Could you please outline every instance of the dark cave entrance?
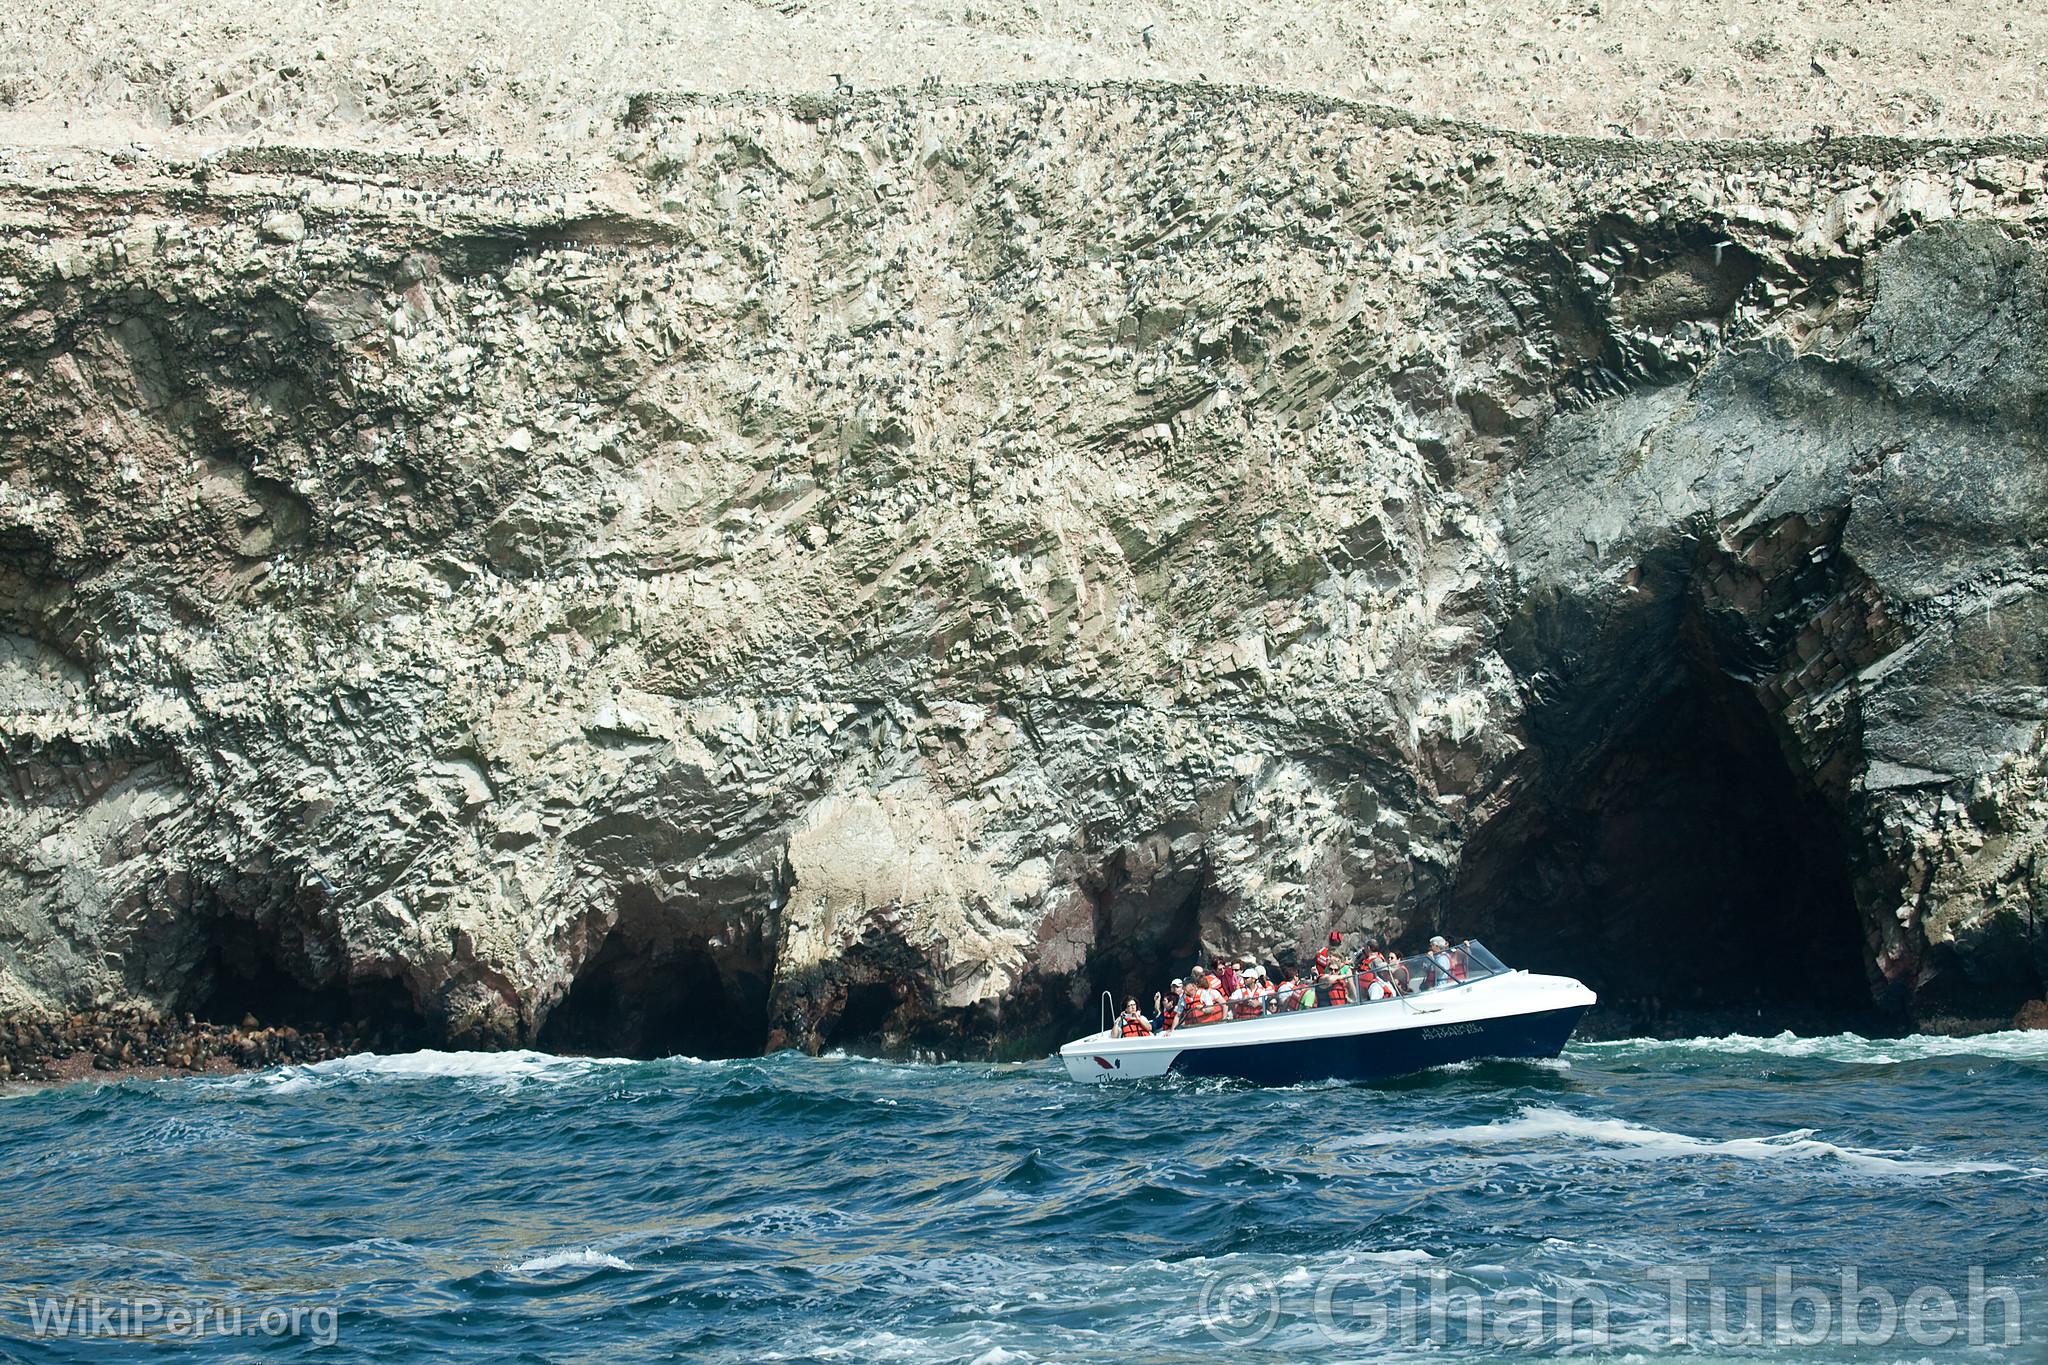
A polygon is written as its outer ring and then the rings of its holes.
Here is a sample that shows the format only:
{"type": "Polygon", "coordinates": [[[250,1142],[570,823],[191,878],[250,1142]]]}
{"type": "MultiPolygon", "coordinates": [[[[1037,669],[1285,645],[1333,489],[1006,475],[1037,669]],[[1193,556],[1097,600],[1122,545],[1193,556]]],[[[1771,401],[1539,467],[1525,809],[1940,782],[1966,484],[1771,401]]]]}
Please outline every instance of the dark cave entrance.
{"type": "Polygon", "coordinates": [[[258,1025],[322,1032],[384,1051],[425,1046],[432,1038],[404,983],[391,978],[352,982],[326,979],[312,964],[327,957],[307,942],[304,927],[285,917],[258,919],[221,911],[204,919],[202,961],[185,1008],[198,1020],[233,1027],[253,1018],[258,1025]]]}
{"type": "Polygon", "coordinates": [[[1446,928],[1477,934],[1513,965],[1578,976],[1600,993],[1608,1031],[1725,1029],[1879,1027],[1840,818],[1825,792],[1781,746],[1773,722],[1726,640],[1694,602],[1683,606],[1667,647],[1607,662],[1598,672],[1619,668],[1620,685],[1532,714],[1528,728],[1536,770],[1526,790],[1469,840],[1445,910],[1446,928]]]}
{"type": "MultiPolygon", "coordinates": [[[[1126,997],[1135,997],[1149,1014],[1155,993],[1165,991],[1172,979],[1186,974],[1202,951],[1200,911],[1207,879],[1206,866],[1198,865],[1148,898],[1149,911],[1118,901],[1105,901],[1097,907],[1097,950],[1088,963],[1089,996],[1082,1033],[1098,1028],[1102,993],[1112,996],[1112,1010],[1120,1010],[1126,997]]],[[[1076,1026],[1067,1025],[1069,1037],[1076,1026]]]]}
{"type": "Polygon", "coordinates": [[[900,1030],[907,995],[890,980],[856,980],[847,985],[844,1000],[836,1016],[827,1021],[820,1034],[820,1047],[865,1047],[886,1049],[891,1034],[900,1030]]]}
{"type": "Polygon", "coordinates": [[[568,994],[551,1010],[538,1034],[537,1046],[552,1052],[651,1058],[674,1056],[721,1059],[760,1055],[767,1039],[768,971],[749,957],[721,951],[708,934],[689,931],[649,902],[630,903],[596,952],[577,973],[568,994]]]}

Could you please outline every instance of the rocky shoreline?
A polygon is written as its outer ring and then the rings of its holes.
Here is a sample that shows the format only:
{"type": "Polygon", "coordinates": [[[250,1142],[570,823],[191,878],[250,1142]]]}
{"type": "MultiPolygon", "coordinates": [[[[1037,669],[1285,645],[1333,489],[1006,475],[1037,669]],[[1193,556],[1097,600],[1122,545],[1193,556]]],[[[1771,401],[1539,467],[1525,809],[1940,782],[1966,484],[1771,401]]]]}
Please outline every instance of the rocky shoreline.
{"type": "Polygon", "coordinates": [[[351,1029],[324,1030],[262,1025],[251,1016],[236,1025],[199,1020],[190,1015],[164,1017],[143,1011],[117,1010],[56,1017],[0,1019],[0,1085],[22,1082],[65,1083],[88,1079],[153,1078],[181,1075],[217,1074],[326,1060],[370,1049],[373,1041],[351,1029]]]}
{"type": "MultiPolygon", "coordinates": [[[[365,1052],[409,1050],[421,1044],[415,1039],[367,1034],[347,1026],[327,1030],[263,1024],[250,1015],[233,1025],[182,1016],[164,1016],[136,1010],[110,1010],[59,1017],[0,1020],[0,1091],[73,1083],[216,1075],[319,1062],[365,1052]]],[[[1595,1010],[1579,1030],[1580,1041],[1605,1042],[1631,1038],[1672,1039],[1790,1031],[1808,1037],[1847,1032],[1882,1038],[1902,1033],[1895,1022],[1874,1014],[1844,1015],[1815,1010],[1794,1016],[1743,1009],[1658,1009],[1631,1005],[1595,1010]]],[[[1944,1016],[1920,1021],[1916,1032],[1959,1037],[2008,1030],[2048,1029],[2048,1002],[2035,1001],[2009,1020],[1944,1016]]],[[[916,1049],[904,1055],[927,1061],[931,1055],[916,1049]]]]}

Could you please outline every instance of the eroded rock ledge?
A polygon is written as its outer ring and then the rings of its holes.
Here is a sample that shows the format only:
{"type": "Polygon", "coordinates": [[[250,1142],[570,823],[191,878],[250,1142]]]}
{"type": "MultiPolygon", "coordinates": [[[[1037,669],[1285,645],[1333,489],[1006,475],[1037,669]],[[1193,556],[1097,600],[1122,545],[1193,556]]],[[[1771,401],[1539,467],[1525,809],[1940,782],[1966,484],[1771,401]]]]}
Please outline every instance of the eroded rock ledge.
{"type": "Polygon", "coordinates": [[[590,163],[245,149],[190,163],[134,151],[0,153],[0,747],[0,1011],[153,1008],[269,1023],[376,1024],[446,1042],[725,1054],[876,1039],[959,1050],[1032,1046],[1089,1018],[1097,991],[1154,986],[1200,947],[1298,953],[1331,926],[1479,932],[1512,961],[1573,971],[1640,1016],[1688,1007],[2000,1021],[2042,992],[2042,779],[2048,166],[2040,143],[1697,146],[1519,137],[1333,103],[1164,87],[1008,87],[840,100],[640,100],[590,163]]]}

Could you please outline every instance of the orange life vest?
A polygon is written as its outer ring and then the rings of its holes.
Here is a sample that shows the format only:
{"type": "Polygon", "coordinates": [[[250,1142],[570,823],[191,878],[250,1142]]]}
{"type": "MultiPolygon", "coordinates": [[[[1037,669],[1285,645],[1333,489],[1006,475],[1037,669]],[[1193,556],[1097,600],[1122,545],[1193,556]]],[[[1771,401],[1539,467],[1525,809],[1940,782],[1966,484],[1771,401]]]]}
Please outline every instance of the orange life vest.
{"type": "Polygon", "coordinates": [[[1204,990],[1197,993],[1185,1006],[1183,1022],[1189,1025],[1202,1025],[1217,1022],[1224,1018],[1224,1009],[1220,999],[1213,991],[1204,990]]]}
{"type": "Polygon", "coordinates": [[[1348,1003],[1348,995],[1344,982],[1344,968],[1327,948],[1318,952],[1315,959],[1315,965],[1319,988],[1318,1004],[1332,1006],[1342,1005],[1348,1003]]]}
{"type": "Polygon", "coordinates": [[[1126,1038],[1148,1036],[1152,1035],[1152,1029],[1146,1020],[1136,1015],[1127,1014],[1120,1017],[1120,1036],[1126,1038]]]}

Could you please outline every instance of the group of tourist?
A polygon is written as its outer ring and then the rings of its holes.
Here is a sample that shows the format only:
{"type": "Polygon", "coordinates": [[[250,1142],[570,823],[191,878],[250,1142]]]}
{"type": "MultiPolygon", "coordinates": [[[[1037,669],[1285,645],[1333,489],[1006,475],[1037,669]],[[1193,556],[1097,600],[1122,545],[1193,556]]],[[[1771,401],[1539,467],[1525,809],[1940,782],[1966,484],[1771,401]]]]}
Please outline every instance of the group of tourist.
{"type": "Polygon", "coordinates": [[[1382,1000],[1466,980],[1470,966],[1465,952],[1440,936],[1431,937],[1426,956],[1405,960],[1368,938],[1355,956],[1346,956],[1341,931],[1332,930],[1326,946],[1318,951],[1305,981],[1292,969],[1273,974],[1249,955],[1235,962],[1219,955],[1210,968],[1197,964],[1187,977],[1175,979],[1167,991],[1155,994],[1151,1013],[1143,1011],[1135,998],[1128,998],[1115,1026],[1120,1036],[1131,1037],[1280,1012],[1382,1000]]]}

